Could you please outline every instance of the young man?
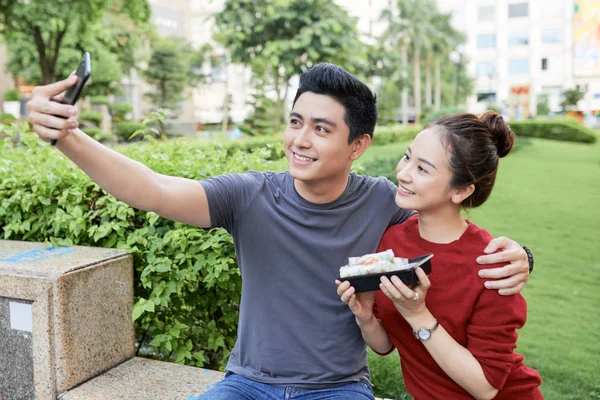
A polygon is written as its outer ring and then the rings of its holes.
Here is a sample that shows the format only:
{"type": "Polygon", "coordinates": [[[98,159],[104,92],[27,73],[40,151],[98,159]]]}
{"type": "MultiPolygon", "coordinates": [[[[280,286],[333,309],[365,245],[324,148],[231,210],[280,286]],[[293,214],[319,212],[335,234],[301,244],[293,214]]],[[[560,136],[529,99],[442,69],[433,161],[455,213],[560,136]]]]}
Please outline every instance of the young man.
{"type": "MultiPolygon", "coordinates": [[[[108,193],[136,208],[153,211],[164,217],[204,228],[222,226],[233,235],[243,284],[237,342],[228,362],[226,379],[199,398],[206,399],[258,399],[283,398],[372,399],[365,344],[351,312],[336,294],[335,278],[348,257],[374,252],[385,230],[391,225],[405,221],[412,212],[396,207],[394,200],[397,188],[385,179],[350,174],[351,163],[360,157],[370,145],[377,117],[376,100],[367,86],[341,68],[330,64],[320,64],[302,75],[284,138],[285,153],[289,163],[289,171],[282,173],[251,172],[218,176],[200,182],[157,174],[143,165],[99,144],[77,129],[76,109],[50,100],[75,82],[74,78],[36,89],[29,105],[31,121],[37,134],[44,139],[58,139],[57,148],[73,161],[108,193]],[[66,120],[51,114],[72,117],[66,120]]],[[[486,251],[492,253],[501,248],[503,252],[484,256],[481,263],[513,262],[506,267],[487,271],[487,278],[509,278],[489,283],[509,294],[520,291],[528,277],[527,255],[517,243],[505,238],[491,241],[486,251]]]]}

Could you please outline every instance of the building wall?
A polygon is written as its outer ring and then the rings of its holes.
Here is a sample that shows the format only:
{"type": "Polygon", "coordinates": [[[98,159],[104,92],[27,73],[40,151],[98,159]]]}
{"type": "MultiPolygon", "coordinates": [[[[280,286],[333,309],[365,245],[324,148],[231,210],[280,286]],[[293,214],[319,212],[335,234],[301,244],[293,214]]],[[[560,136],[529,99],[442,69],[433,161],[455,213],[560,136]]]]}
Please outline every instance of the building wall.
{"type": "Polygon", "coordinates": [[[593,101],[596,95],[600,99],[600,87],[595,86],[600,77],[600,71],[581,77],[576,76],[574,68],[574,9],[576,1],[596,3],[600,11],[600,0],[438,0],[440,11],[452,13],[455,28],[465,33],[467,40],[464,52],[469,60],[466,67],[471,76],[476,77],[475,94],[469,98],[467,106],[470,111],[479,112],[485,108],[487,103],[483,98],[489,93],[489,102],[505,106],[506,111],[512,116],[535,114],[539,95],[548,95],[551,110],[560,111],[561,92],[578,84],[588,84],[588,92],[586,96],[591,106],[596,105],[593,101]],[[492,36],[495,40],[495,46],[485,47],[492,36]],[[527,15],[519,16],[525,4],[527,8],[527,15]]]}
{"type": "Polygon", "coordinates": [[[6,48],[4,44],[0,42],[0,112],[3,112],[3,95],[6,90],[14,87],[12,79],[10,75],[4,71],[4,66],[7,60],[6,48]]]}
{"type": "Polygon", "coordinates": [[[213,68],[207,65],[204,72],[209,74],[209,83],[204,84],[194,90],[193,96],[194,102],[194,115],[199,123],[219,123],[223,121],[225,98],[227,92],[230,96],[228,117],[236,123],[241,123],[252,110],[246,104],[250,96],[250,71],[245,67],[228,62],[227,53],[224,48],[212,40],[212,36],[216,29],[214,15],[223,9],[225,0],[191,0],[191,34],[189,38],[194,47],[199,48],[206,44],[212,45],[213,53],[222,61],[213,68]]]}

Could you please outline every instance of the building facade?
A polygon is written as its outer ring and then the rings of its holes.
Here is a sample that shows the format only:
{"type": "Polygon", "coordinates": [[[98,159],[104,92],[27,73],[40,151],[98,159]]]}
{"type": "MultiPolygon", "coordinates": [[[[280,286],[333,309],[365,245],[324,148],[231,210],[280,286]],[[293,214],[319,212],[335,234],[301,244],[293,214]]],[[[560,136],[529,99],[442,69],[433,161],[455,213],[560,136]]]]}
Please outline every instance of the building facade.
{"type": "Polygon", "coordinates": [[[4,72],[4,67],[7,61],[7,52],[6,47],[4,43],[0,42],[0,112],[4,112],[2,102],[3,98],[3,94],[5,91],[14,87],[13,82],[9,74],[4,72]]]}
{"type": "Polygon", "coordinates": [[[476,79],[474,95],[469,98],[467,106],[470,111],[480,112],[489,104],[499,105],[512,117],[521,118],[536,114],[538,102],[545,98],[552,112],[561,111],[562,91],[579,86],[586,91],[585,98],[577,105],[581,111],[589,113],[600,109],[600,65],[597,60],[600,47],[600,1],[596,0],[438,0],[440,11],[452,14],[453,27],[465,33],[467,40],[463,50],[467,61],[465,66],[470,74],[476,79]]]}

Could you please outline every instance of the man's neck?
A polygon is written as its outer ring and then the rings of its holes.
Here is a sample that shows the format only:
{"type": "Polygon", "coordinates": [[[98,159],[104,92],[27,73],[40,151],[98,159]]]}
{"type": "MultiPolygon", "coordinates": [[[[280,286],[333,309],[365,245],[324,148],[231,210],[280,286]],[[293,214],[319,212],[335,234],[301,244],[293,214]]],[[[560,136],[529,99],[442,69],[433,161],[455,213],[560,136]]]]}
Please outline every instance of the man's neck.
{"type": "Polygon", "coordinates": [[[326,180],[314,182],[307,182],[294,179],[294,186],[299,195],[307,201],[316,204],[325,204],[330,203],[338,199],[347,188],[349,177],[349,173],[345,173],[345,175],[338,177],[326,180]]]}
{"type": "Polygon", "coordinates": [[[427,211],[419,212],[418,228],[420,236],[424,239],[430,242],[443,244],[452,242],[459,239],[468,227],[468,224],[460,214],[460,209],[455,207],[447,207],[447,208],[431,211],[427,211]]]}

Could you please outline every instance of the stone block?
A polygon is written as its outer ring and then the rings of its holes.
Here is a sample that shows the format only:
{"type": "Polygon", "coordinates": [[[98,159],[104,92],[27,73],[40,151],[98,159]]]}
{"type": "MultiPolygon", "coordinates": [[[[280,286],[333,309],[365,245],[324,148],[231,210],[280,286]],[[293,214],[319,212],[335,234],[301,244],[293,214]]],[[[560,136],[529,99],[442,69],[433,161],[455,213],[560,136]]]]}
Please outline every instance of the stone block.
{"type": "Polygon", "coordinates": [[[131,321],[131,311],[133,304],[133,264],[131,256],[120,250],[77,246],[56,248],[46,244],[0,240],[0,400],[31,399],[53,399],[58,395],[132,357],[135,351],[133,325],[131,321]]]}
{"type": "Polygon", "coordinates": [[[136,357],[69,391],[62,396],[60,400],[148,400],[152,399],[187,400],[194,398],[205,392],[210,386],[223,379],[225,375],[221,372],[136,357]]]}

